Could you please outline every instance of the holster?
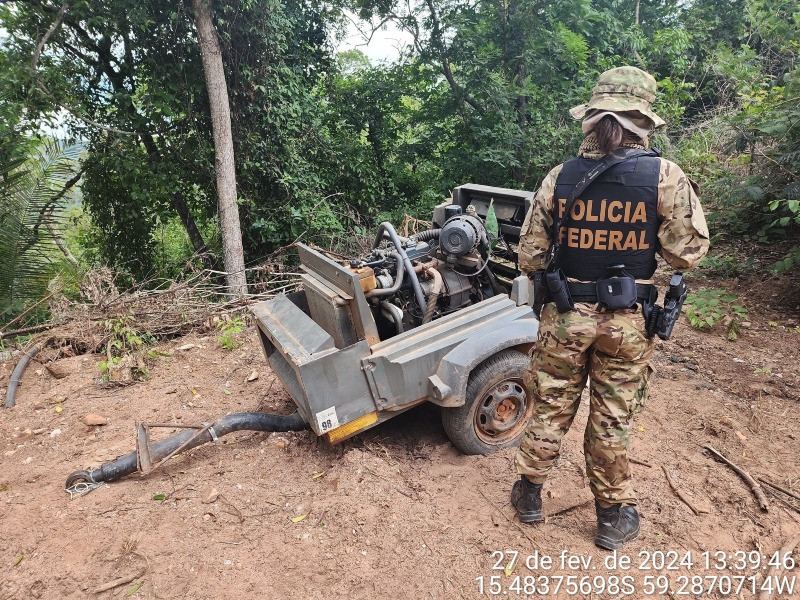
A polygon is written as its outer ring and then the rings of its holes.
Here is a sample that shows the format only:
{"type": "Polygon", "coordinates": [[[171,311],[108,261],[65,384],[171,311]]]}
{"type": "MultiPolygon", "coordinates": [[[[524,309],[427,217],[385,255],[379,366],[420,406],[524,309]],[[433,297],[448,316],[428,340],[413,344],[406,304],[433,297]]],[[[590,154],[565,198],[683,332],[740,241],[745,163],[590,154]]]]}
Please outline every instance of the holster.
{"type": "Polygon", "coordinates": [[[671,336],[673,328],[680,315],[683,304],[688,294],[688,288],[684,281],[682,273],[676,273],[671,277],[669,289],[665,295],[663,307],[656,304],[657,294],[643,305],[647,336],[657,335],[664,340],[668,340],[671,336]]]}
{"type": "Polygon", "coordinates": [[[574,309],[574,303],[572,299],[566,277],[561,269],[556,269],[547,272],[545,276],[546,286],[549,293],[550,299],[554,302],[559,313],[567,312],[574,309]]]}
{"type": "Polygon", "coordinates": [[[536,317],[540,319],[541,310],[547,299],[547,292],[545,284],[545,271],[536,271],[528,274],[528,276],[532,280],[533,286],[533,303],[532,307],[536,317]]]}

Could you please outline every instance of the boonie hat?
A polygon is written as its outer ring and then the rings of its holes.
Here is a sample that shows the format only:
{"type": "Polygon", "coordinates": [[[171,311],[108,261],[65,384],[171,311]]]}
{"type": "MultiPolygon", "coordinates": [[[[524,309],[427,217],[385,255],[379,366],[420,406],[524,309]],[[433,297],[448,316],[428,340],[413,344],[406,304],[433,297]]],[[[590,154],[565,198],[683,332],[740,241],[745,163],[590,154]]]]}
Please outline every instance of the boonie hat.
{"type": "Polygon", "coordinates": [[[655,98],[657,85],[653,76],[638,68],[630,66],[622,66],[603,72],[599,77],[597,83],[593,89],[590,102],[576,106],[568,111],[576,119],[582,119],[588,111],[594,109],[606,111],[638,111],[653,121],[655,129],[664,126],[665,122],[650,108],[655,98]]]}

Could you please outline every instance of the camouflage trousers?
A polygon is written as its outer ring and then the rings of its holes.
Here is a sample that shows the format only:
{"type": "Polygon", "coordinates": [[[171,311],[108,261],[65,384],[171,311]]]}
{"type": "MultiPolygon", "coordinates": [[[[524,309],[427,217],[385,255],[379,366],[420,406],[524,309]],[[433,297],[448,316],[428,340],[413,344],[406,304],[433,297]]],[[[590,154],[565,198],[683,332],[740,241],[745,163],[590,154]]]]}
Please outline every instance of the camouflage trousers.
{"type": "Polygon", "coordinates": [[[535,483],[543,483],[559,454],[562,438],[572,425],[588,377],[590,381],[590,413],[584,436],[584,451],[588,477],[593,494],[603,503],[637,504],[627,457],[630,427],[633,415],[643,407],[647,396],[647,388],[652,369],[649,363],[653,348],[653,341],[644,335],[644,319],[639,308],[610,312],[596,311],[593,304],[577,303],[576,310],[560,314],[552,302],[542,308],[537,346],[523,381],[535,398],[534,413],[515,458],[517,472],[535,483]]]}

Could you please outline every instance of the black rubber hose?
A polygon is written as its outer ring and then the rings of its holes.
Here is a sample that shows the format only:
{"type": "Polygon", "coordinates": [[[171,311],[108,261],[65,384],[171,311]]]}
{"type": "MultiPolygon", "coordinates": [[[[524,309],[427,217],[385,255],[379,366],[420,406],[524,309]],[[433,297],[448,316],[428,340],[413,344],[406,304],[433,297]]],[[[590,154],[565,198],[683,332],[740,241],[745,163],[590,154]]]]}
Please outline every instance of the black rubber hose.
{"type": "MultiPolygon", "coordinates": [[[[307,424],[299,413],[284,415],[265,413],[248,412],[229,414],[218,419],[210,426],[217,438],[238,431],[248,430],[269,432],[276,431],[299,431],[307,428],[307,424]]],[[[67,478],[66,487],[70,488],[75,484],[82,481],[89,483],[109,482],[114,481],[137,471],[137,452],[134,451],[90,471],[76,471],[67,478]]],[[[177,449],[188,440],[197,434],[198,429],[183,429],[183,430],[151,445],[151,455],[154,462],[158,461],[177,449]]],[[[210,430],[206,429],[186,446],[181,452],[187,451],[214,439],[210,430]]]]}
{"type": "Polygon", "coordinates": [[[433,229],[424,231],[419,233],[411,237],[417,241],[425,241],[439,238],[441,231],[440,227],[436,229],[433,229]]]}
{"type": "Polygon", "coordinates": [[[423,315],[427,305],[417,275],[414,271],[413,266],[405,250],[402,245],[394,227],[391,223],[385,221],[380,224],[373,247],[377,248],[382,241],[385,233],[386,233],[398,252],[401,256],[413,288],[413,289],[423,315]]]}
{"type": "Polygon", "coordinates": [[[380,302],[383,314],[391,319],[394,323],[398,334],[402,334],[404,330],[402,321],[403,319],[403,314],[400,308],[386,300],[380,302]]]}
{"type": "Polygon", "coordinates": [[[392,286],[385,288],[375,288],[365,293],[366,298],[391,295],[397,292],[402,285],[405,268],[403,258],[398,252],[392,252],[388,254],[396,259],[397,269],[395,279],[392,286]]]}
{"type": "Polygon", "coordinates": [[[385,256],[380,258],[373,261],[368,261],[363,264],[366,266],[372,268],[383,265],[386,261],[387,259],[385,256]]]}
{"type": "Polygon", "coordinates": [[[19,361],[12,373],[10,378],[6,396],[6,407],[11,408],[15,406],[15,399],[17,391],[22,375],[28,364],[41,350],[40,346],[36,345],[28,349],[19,361]]]}

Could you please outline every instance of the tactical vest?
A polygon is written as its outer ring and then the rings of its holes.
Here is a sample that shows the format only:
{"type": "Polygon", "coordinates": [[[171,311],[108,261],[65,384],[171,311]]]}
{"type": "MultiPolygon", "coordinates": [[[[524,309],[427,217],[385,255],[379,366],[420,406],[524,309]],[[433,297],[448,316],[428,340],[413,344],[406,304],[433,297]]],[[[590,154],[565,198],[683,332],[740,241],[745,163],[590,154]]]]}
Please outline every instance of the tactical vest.
{"type": "MultiPolygon", "coordinates": [[[[660,159],[654,156],[641,156],[620,163],[610,168],[593,181],[573,204],[570,218],[565,220],[561,230],[561,248],[554,267],[562,269],[567,277],[593,282],[605,275],[607,267],[624,263],[627,272],[638,279],[649,279],[656,270],[657,235],[660,224],[658,213],[658,187],[660,159]]],[[[565,162],[556,182],[554,201],[554,221],[565,209],[566,199],[575,186],[597,162],[593,160],[578,157],[565,162]]]]}

